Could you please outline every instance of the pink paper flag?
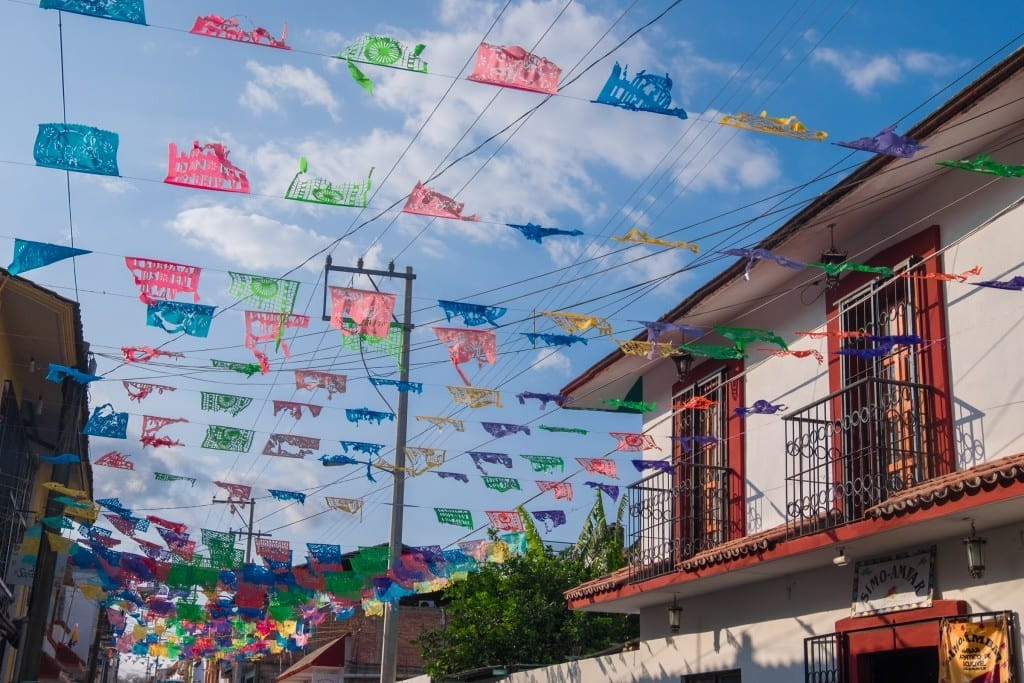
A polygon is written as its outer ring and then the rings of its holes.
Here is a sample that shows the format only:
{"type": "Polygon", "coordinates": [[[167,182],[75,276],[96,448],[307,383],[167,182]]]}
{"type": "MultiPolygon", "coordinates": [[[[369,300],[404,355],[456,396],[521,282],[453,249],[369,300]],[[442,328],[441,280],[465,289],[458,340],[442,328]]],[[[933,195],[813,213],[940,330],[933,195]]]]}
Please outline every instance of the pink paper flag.
{"type": "Polygon", "coordinates": [[[662,450],[656,443],[652,435],[641,433],[633,433],[611,432],[609,434],[618,441],[616,448],[619,451],[628,451],[639,452],[645,450],[653,449],[662,450]]]}
{"type": "Polygon", "coordinates": [[[127,380],[123,380],[122,383],[128,394],[130,400],[140,401],[146,398],[155,391],[161,395],[165,392],[174,392],[175,388],[170,386],[145,383],[127,380]]]}
{"type": "Polygon", "coordinates": [[[553,95],[557,93],[561,70],[557,65],[545,58],[531,53],[518,46],[497,46],[482,42],[478,47],[474,69],[468,79],[478,82],[553,95]]]}
{"type": "Polygon", "coordinates": [[[148,362],[158,357],[179,358],[184,358],[184,354],[179,352],[174,352],[164,351],[146,346],[139,346],[137,347],[122,347],[123,359],[125,363],[148,362]]]}
{"type": "Polygon", "coordinates": [[[320,371],[319,370],[294,370],[295,388],[309,391],[313,391],[318,388],[325,388],[328,393],[328,400],[332,400],[334,393],[345,393],[347,386],[347,376],[320,371]]]}
{"type": "Polygon", "coordinates": [[[250,192],[248,180],[244,171],[236,167],[228,159],[229,151],[222,143],[207,143],[201,146],[198,141],[194,141],[192,149],[187,153],[179,153],[175,143],[169,143],[168,170],[164,182],[168,184],[212,190],[247,194],[250,192]]]}
{"type": "Polygon", "coordinates": [[[233,483],[214,481],[213,483],[227,492],[228,500],[234,502],[248,502],[251,496],[252,487],[250,486],[233,483]]]}
{"type": "Polygon", "coordinates": [[[104,466],[109,467],[127,470],[134,470],[134,464],[128,459],[126,455],[115,451],[111,451],[94,461],[94,465],[104,466]]]}
{"type": "Polygon", "coordinates": [[[285,540],[272,539],[260,536],[255,539],[255,549],[257,554],[267,559],[274,561],[286,562],[291,560],[290,542],[285,540]]]}
{"type": "Polygon", "coordinates": [[[478,215],[462,216],[464,204],[424,186],[418,180],[402,210],[406,213],[468,221],[479,221],[478,215]]]}
{"type": "Polygon", "coordinates": [[[468,387],[471,383],[461,369],[460,364],[476,358],[479,368],[485,363],[496,364],[496,336],[493,331],[485,330],[473,330],[457,328],[433,327],[434,332],[442,343],[451,344],[448,348],[451,361],[459,375],[468,387]]]}
{"type": "Polygon", "coordinates": [[[588,458],[575,458],[587,472],[593,474],[598,474],[618,479],[616,462],[610,459],[588,458]]]}
{"type": "Polygon", "coordinates": [[[541,492],[553,491],[555,499],[560,499],[573,500],[573,492],[571,484],[564,482],[547,481],[535,480],[541,492]]]}
{"type": "Polygon", "coordinates": [[[287,32],[287,25],[283,26],[281,39],[276,39],[265,28],[257,27],[247,31],[242,29],[237,20],[233,17],[226,18],[213,14],[202,17],[197,17],[192,28],[189,32],[193,34],[201,35],[287,50],[292,48],[286,44],[287,32]]]}
{"type": "Polygon", "coordinates": [[[143,417],[142,430],[140,437],[140,442],[144,445],[155,448],[160,447],[180,446],[185,444],[179,441],[166,436],[156,436],[157,432],[169,424],[189,422],[183,418],[177,418],[177,419],[144,415],[143,417]]]}
{"type": "Polygon", "coordinates": [[[244,316],[246,329],[245,333],[244,346],[253,352],[260,364],[262,374],[269,373],[269,359],[265,352],[257,348],[258,344],[267,343],[273,341],[278,345],[286,358],[290,358],[290,351],[287,343],[283,341],[284,330],[290,328],[308,328],[309,322],[309,316],[296,314],[284,314],[266,311],[254,311],[246,310],[244,316]]]}
{"type": "Polygon", "coordinates": [[[390,331],[390,325],[396,299],[394,294],[340,287],[329,286],[332,304],[330,326],[337,329],[344,335],[361,334],[380,339],[386,338],[390,331]],[[344,328],[343,321],[347,316],[357,325],[354,331],[344,328]]]}
{"type": "Polygon", "coordinates": [[[500,531],[520,532],[525,531],[525,526],[518,512],[514,511],[486,511],[491,526],[500,531]]]}
{"type": "Polygon", "coordinates": [[[291,415],[294,419],[299,420],[303,414],[304,406],[313,417],[318,417],[322,409],[322,406],[311,404],[280,400],[273,400],[273,401],[273,415],[276,416],[281,412],[285,412],[291,415]]]}
{"type": "Polygon", "coordinates": [[[194,304],[199,301],[198,288],[201,271],[199,267],[140,257],[125,257],[125,264],[132,274],[135,284],[140,288],[140,300],[147,305],[152,305],[158,300],[173,300],[178,293],[191,293],[194,304]]]}

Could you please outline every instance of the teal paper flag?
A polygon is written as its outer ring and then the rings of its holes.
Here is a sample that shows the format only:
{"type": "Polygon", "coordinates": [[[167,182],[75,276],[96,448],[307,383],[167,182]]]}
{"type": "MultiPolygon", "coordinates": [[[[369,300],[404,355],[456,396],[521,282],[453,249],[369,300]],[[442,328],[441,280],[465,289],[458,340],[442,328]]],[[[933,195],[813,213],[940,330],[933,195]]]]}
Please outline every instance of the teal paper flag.
{"type": "Polygon", "coordinates": [[[72,257],[91,253],[91,251],[54,244],[18,239],[16,237],[12,262],[7,268],[11,275],[16,275],[72,257]]]}

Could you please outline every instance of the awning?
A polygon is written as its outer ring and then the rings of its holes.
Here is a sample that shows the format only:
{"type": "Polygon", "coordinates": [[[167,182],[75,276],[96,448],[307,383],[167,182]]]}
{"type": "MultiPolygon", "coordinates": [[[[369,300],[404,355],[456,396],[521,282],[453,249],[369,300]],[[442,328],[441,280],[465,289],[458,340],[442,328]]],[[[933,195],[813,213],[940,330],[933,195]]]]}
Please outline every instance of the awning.
{"type": "Polygon", "coordinates": [[[311,667],[316,666],[342,667],[344,663],[344,644],[347,634],[329,642],[305,656],[290,667],[275,679],[277,683],[283,683],[291,680],[298,674],[311,667]]]}

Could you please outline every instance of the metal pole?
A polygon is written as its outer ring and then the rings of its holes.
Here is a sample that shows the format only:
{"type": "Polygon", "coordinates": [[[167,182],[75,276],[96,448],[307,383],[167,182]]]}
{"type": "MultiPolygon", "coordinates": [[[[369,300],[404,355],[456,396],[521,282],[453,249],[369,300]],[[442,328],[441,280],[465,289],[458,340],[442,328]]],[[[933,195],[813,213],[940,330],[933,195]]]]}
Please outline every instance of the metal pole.
{"type": "MultiPolygon", "coordinates": [[[[394,465],[393,500],[391,514],[391,525],[389,543],[389,556],[388,569],[393,568],[402,551],[402,534],[404,514],[405,454],[407,434],[408,404],[408,391],[399,391],[396,421],[396,441],[394,465]]],[[[384,609],[384,628],[382,648],[381,683],[395,683],[397,671],[398,624],[397,611],[389,602],[384,609]]],[[[400,382],[409,382],[411,322],[412,310],[412,286],[414,278],[411,267],[406,267],[403,321],[403,334],[400,358],[400,382]]]]}
{"type": "Polygon", "coordinates": [[[251,557],[254,517],[254,499],[250,497],[249,504],[249,517],[247,533],[247,542],[245,558],[245,562],[246,564],[250,563],[251,557]]]}

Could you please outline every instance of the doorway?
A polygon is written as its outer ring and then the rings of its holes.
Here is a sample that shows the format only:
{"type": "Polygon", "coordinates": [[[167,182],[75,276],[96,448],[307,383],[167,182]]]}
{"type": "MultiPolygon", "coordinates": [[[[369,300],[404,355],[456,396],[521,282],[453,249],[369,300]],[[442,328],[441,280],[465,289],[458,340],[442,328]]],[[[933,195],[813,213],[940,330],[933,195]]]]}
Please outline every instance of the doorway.
{"type": "Polygon", "coordinates": [[[915,647],[888,651],[876,652],[860,655],[858,663],[859,679],[857,683],[905,683],[909,681],[938,681],[938,647],[915,647]]]}

